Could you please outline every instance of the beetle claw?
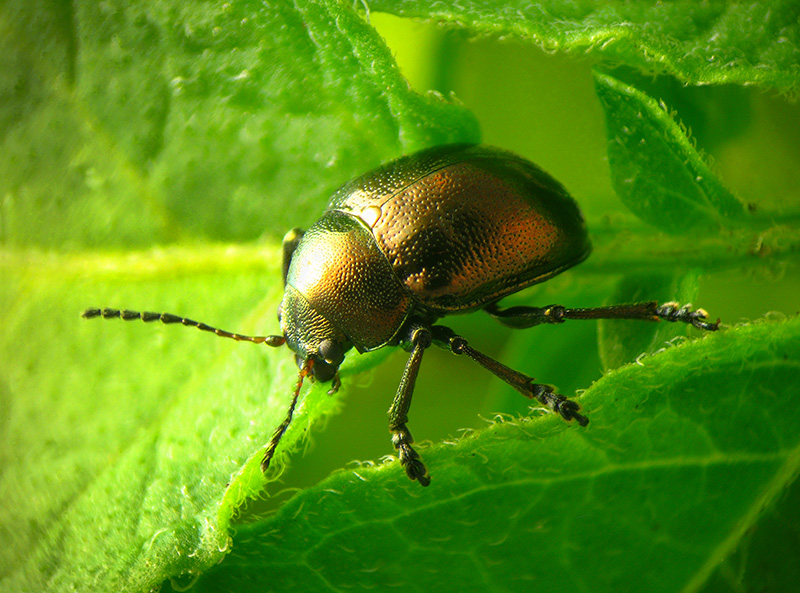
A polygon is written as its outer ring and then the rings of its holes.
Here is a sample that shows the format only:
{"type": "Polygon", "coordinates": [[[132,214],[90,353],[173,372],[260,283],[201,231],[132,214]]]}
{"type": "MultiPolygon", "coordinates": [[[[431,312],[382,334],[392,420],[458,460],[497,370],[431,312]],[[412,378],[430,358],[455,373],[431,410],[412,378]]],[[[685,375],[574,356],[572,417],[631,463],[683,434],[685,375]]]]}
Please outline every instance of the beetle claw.
{"type": "Polygon", "coordinates": [[[580,426],[584,426],[588,425],[589,419],[578,413],[580,405],[573,401],[565,398],[563,398],[555,403],[556,411],[567,421],[576,420],[580,426]]]}
{"type": "Polygon", "coordinates": [[[558,411],[565,420],[569,421],[573,419],[577,421],[579,425],[583,427],[589,424],[589,419],[578,413],[580,406],[575,402],[565,398],[558,406],[558,411]]]}

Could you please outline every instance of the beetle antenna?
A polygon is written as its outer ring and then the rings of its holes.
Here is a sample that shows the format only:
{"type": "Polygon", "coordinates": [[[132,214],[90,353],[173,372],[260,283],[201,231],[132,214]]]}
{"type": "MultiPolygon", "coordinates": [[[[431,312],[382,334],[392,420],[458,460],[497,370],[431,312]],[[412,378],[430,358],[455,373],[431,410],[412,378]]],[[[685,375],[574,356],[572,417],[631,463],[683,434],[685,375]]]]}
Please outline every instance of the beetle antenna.
{"type": "Polygon", "coordinates": [[[313,360],[310,356],[305,361],[300,370],[294,392],[286,415],[283,421],[274,432],[267,446],[261,462],[261,469],[263,473],[266,473],[279,443],[292,420],[293,413],[297,403],[299,395],[304,379],[310,372],[313,366],[313,360]]]}
{"type": "Polygon", "coordinates": [[[218,336],[240,341],[247,341],[260,344],[264,344],[273,347],[279,347],[285,343],[285,338],[279,335],[261,336],[244,335],[230,332],[212,327],[204,323],[201,323],[169,313],[144,312],[106,308],[88,308],[81,314],[82,318],[89,319],[100,317],[104,319],[113,319],[117,318],[127,321],[140,319],[144,322],[160,321],[165,324],[179,323],[185,326],[194,327],[200,330],[213,333],[218,336]]]}

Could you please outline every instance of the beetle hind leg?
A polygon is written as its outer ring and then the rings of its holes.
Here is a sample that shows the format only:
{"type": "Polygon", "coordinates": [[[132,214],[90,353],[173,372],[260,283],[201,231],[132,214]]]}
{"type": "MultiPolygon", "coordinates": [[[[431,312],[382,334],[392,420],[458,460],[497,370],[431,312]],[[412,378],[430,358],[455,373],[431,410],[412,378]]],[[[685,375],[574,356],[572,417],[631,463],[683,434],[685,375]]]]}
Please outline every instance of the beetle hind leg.
{"type": "Polygon", "coordinates": [[[535,383],[533,378],[508,367],[471,347],[465,338],[454,333],[451,329],[444,326],[434,326],[434,343],[458,355],[464,354],[502,380],[526,397],[536,400],[568,421],[575,419],[581,426],[586,426],[589,422],[587,418],[578,412],[580,408],[579,404],[554,391],[553,386],[535,383]]]}
{"type": "Polygon", "coordinates": [[[431,332],[426,328],[420,327],[413,330],[411,340],[412,352],[404,370],[397,392],[389,411],[390,422],[389,427],[392,437],[392,443],[398,451],[399,459],[409,478],[417,481],[423,486],[428,486],[430,482],[429,474],[419,455],[412,446],[413,438],[406,425],[408,421],[408,414],[417,376],[424,351],[431,343],[431,332]]]}
{"type": "Polygon", "coordinates": [[[502,309],[494,302],[483,309],[504,326],[519,329],[529,328],[541,324],[558,324],[570,319],[596,320],[601,319],[618,319],[679,322],[688,324],[702,330],[715,331],[719,329],[720,321],[712,322],[708,321],[708,313],[703,309],[692,310],[691,305],[681,305],[675,302],[670,302],[659,305],[655,300],[637,303],[587,308],[567,308],[561,305],[551,305],[543,307],[518,306],[502,309]]]}

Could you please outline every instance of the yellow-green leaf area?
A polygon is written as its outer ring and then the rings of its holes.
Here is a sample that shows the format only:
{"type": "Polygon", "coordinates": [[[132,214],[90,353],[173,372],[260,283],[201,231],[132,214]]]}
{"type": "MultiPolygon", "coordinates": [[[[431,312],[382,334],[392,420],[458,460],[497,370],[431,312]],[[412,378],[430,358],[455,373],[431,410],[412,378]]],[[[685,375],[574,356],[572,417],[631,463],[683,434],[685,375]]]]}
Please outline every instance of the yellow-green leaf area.
{"type": "Polygon", "coordinates": [[[485,591],[524,591],[534,582],[546,589],[609,591],[629,590],[632,582],[642,591],[697,591],[720,562],[735,549],[769,504],[778,499],[800,470],[800,418],[792,403],[800,382],[800,320],[764,322],[738,327],[671,349],[610,373],[583,394],[581,401],[593,420],[585,431],[551,417],[508,420],[456,443],[438,445],[422,451],[436,479],[429,489],[421,490],[398,473],[393,465],[340,472],[294,498],[269,519],[237,529],[230,557],[198,582],[198,591],[216,590],[236,575],[238,591],[257,590],[261,575],[268,573],[275,587],[290,591],[312,588],[329,591],[397,586],[412,591],[456,591],[471,584],[485,591]]]}

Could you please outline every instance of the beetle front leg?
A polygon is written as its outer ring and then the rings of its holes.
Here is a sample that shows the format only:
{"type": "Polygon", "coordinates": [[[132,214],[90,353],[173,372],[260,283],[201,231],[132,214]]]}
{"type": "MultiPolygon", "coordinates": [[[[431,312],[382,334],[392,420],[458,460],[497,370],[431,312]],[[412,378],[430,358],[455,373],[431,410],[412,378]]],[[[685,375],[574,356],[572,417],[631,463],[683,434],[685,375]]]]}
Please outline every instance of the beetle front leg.
{"type": "Polygon", "coordinates": [[[589,423],[586,417],[578,413],[580,407],[577,403],[554,391],[553,386],[535,383],[533,378],[510,368],[469,346],[466,339],[444,326],[433,326],[434,342],[439,346],[456,354],[465,354],[471,359],[502,380],[526,397],[536,400],[553,411],[558,413],[567,421],[574,419],[583,427],[589,423]]]}
{"type": "Polygon", "coordinates": [[[544,307],[519,306],[502,309],[495,303],[485,307],[485,311],[502,324],[517,329],[527,328],[540,324],[551,324],[562,323],[568,319],[621,319],[655,321],[663,320],[690,324],[699,329],[715,332],[719,327],[719,320],[713,323],[707,322],[708,314],[704,309],[692,310],[690,305],[682,306],[675,302],[670,302],[660,305],[655,301],[590,308],[567,308],[561,305],[551,305],[544,307]]]}
{"type": "Polygon", "coordinates": [[[412,353],[406,365],[395,397],[388,413],[390,418],[389,427],[392,437],[392,443],[398,451],[399,459],[409,478],[417,481],[423,486],[429,486],[430,478],[427,471],[418,454],[411,445],[413,441],[412,436],[406,425],[416,380],[424,351],[432,342],[430,329],[423,327],[417,327],[411,335],[412,353]]]}

